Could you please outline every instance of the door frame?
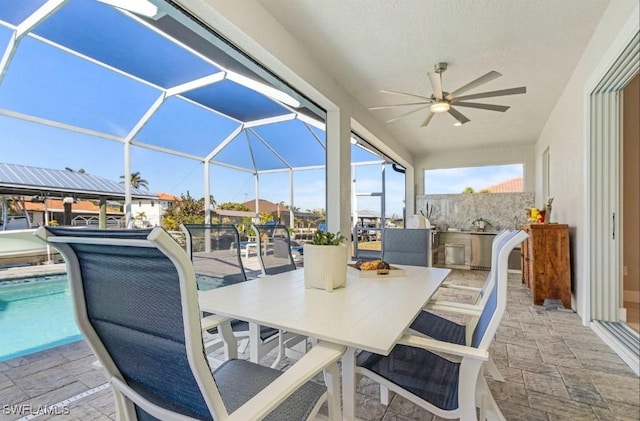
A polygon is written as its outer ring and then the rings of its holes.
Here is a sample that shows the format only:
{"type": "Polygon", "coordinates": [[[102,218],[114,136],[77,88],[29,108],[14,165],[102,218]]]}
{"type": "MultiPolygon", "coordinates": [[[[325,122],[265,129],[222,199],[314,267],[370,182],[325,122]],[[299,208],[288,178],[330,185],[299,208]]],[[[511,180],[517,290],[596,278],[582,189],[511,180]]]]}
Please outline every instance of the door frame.
{"type": "Polygon", "coordinates": [[[617,76],[610,73],[615,68],[621,66],[629,53],[629,49],[637,49],[640,44],[640,23],[632,16],[622,28],[585,85],[584,94],[585,131],[586,135],[585,158],[585,213],[586,249],[588,253],[583,263],[583,268],[586,275],[585,288],[586,292],[578,306],[584,325],[589,325],[592,320],[599,320],[619,321],[618,311],[621,282],[622,257],[620,252],[621,244],[621,235],[612,236],[613,232],[620,233],[621,198],[620,189],[620,167],[621,129],[620,92],[627,83],[637,74],[637,70],[618,72],[617,76]],[[613,240],[603,259],[601,240],[609,238],[613,240]],[[600,189],[593,177],[605,175],[607,179],[601,180],[600,189]],[[599,160],[605,146],[607,154],[606,162],[599,160]],[[610,276],[618,282],[605,282],[610,276]],[[603,175],[602,168],[603,163],[606,170],[603,175]]]}

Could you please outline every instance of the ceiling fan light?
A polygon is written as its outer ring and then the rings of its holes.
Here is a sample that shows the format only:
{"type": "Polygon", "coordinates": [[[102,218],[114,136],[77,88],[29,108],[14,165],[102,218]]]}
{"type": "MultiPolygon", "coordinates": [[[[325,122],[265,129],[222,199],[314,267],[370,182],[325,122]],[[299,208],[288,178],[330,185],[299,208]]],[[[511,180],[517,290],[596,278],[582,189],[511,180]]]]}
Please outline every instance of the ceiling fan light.
{"type": "Polygon", "coordinates": [[[462,126],[462,123],[458,121],[454,123],[453,126],[457,127],[462,126]]]}
{"type": "Polygon", "coordinates": [[[433,113],[439,113],[448,112],[450,108],[450,106],[448,102],[441,101],[433,103],[430,107],[430,111],[433,113]]]}

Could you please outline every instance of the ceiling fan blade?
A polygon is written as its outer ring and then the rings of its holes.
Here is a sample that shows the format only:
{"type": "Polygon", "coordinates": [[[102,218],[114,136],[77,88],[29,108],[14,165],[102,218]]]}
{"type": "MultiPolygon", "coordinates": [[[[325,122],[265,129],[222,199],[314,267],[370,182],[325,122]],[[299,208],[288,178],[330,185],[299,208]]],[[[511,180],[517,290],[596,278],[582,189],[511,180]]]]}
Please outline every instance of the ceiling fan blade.
{"type": "Polygon", "coordinates": [[[428,75],[431,85],[433,89],[433,93],[434,97],[438,100],[442,100],[443,98],[442,85],[441,73],[435,73],[429,72],[428,75]]]}
{"type": "Polygon", "coordinates": [[[426,127],[429,123],[433,117],[434,115],[435,114],[429,111],[426,117],[420,126],[421,127],[426,127]]]}
{"type": "Polygon", "coordinates": [[[452,101],[451,104],[455,104],[456,106],[460,106],[488,110],[504,112],[510,108],[509,106],[505,106],[489,104],[476,103],[462,102],[458,102],[452,101]]]}
{"type": "Polygon", "coordinates": [[[399,115],[391,119],[386,121],[388,123],[395,121],[401,118],[409,115],[424,109],[428,107],[430,105],[426,105],[424,106],[423,106],[405,113],[399,115]]]}
{"type": "Polygon", "coordinates": [[[408,103],[396,104],[381,106],[371,107],[367,109],[371,110],[375,110],[392,108],[406,106],[415,105],[419,105],[430,104],[433,102],[431,101],[427,102],[418,102],[408,103]]]}
{"type": "Polygon", "coordinates": [[[526,87],[519,87],[517,88],[513,88],[501,90],[482,93],[475,94],[454,98],[452,101],[466,100],[484,98],[511,95],[522,94],[526,93],[526,87]]]}
{"type": "Polygon", "coordinates": [[[476,79],[461,87],[447,95],[446,99],[449,100],[456,97],[458,95],[468,91],[484,84],[503,75],[496,71],[492,71],[476,79]]]}
{"type": "Polygon", "coordinates": [[[378,92],[390,94],[399,95],[417,98],[425,100],[431,100],[431,98],[426,96],[422,96],[420,95],[402,92],[398,91],[386,90],[381,90],[378,92]]]}
{"type": "Polygon", "coordinates": [[[452,115],[456,120],[462,124],[464,124],[470,121],[467,117],[452,107],[448,110],[448,113],[452,115]]]}

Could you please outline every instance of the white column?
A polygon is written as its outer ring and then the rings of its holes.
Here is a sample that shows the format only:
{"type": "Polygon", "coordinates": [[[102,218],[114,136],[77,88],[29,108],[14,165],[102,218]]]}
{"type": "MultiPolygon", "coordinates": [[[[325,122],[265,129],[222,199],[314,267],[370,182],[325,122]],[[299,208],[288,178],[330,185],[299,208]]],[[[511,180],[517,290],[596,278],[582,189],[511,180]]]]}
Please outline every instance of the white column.
{"type": "MultiPolygon", "coordinates": [[[[416,173],[413,166],[407,166],[405,169],[405,213],[403,216],[404,221],[406,221],[408,216],[416,213],[415,204],[415,198],[417,194],[424,194],[424,191],[417,190],[416,173]]],[[[420,171],[418,171],[420,177],[424,177],[423,173],[420,171]]]]}
{"type": "Polygon", "coordinates": [[[326,165],[327,227],[328,231],[333,232],[339,231],[349,238],[350,223],[351,175],[351,146],[350,142],[351,130],[351,121],[349,113],[344,109],[327,111],[327,161],[326,165]]]}

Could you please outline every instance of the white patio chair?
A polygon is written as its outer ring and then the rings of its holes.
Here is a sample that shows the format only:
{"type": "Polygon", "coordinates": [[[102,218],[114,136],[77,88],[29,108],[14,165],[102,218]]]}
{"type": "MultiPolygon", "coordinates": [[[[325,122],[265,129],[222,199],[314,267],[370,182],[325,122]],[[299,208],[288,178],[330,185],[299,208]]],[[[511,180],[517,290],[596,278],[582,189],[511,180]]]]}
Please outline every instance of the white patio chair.
{"type": "MultiPolygon", "coordinates": [[[[234,224],[181,224],[180,227],[185,235],[187,254],[191,260],[196,274],[198,288],[204,290],[246,281],[248,277],[240,255],[240,248],[230,246],[234,244],[239,244],[239,234],[234,224]]],[[[209,314],[203,314],[202,327],[206,339],[210,335],[214,336],[204,344],[208,356],[223,346],[222,338],[218,334],[216,326],[217,318],[209,314]]],[[[278,345],[278,330],[263,325],[260,330],[258,347],[260,356],[255,361],[259,360],[263,356],[278,345]]],[[[232,320],[231,325],[235,336],[241,339],[239,349],[241,353],[245,352],[249,339],[249,323],[239,320],[232,320]]],[[[230,356],[225,353],[224,360],[230,356]]],[[[221,361],[214,360],[218,365],[221,361]]],[[[259,273],[253,273],[254,278],[259,273]]]]}
{"type": "Polygon", "coordinates": [[[495,268],[495,287],[489,291],[477,321],[471,332],[471,342],[467,346],[409,334],[403,336],[397,345],[387,357],[363,351],[358,357],[356,372],[377,382],[417,405],[440,417],[450,419],[459,418],[463,421],[477,420],[476,408],[480,409],[480,419],[505,420],[492,396],[484,378],[482,370],[483,364],[489,357],[488,349],[506,309],[507,293],[508,259],[510,251],[528,236],[522,231],[517,231],[512,235],[501,238],[495,268]],[[451,355],[461,360],[457,362],[447,359],[443,354],[451,355]]]}
{"type": "MultiPolygon", "coordinates": [[[[292,253],[290,235],[289,230],[287,226],[278,224],[268,225],[252,224],[252,228],[256,233],[258,245],[258,256],[263,275],[272,275],[285,272],[292,271],[297,269],[292,253]]],[[[273,363],[272,367],[277,366],[286,355],[288,349],[292,349],[297,345],[304,342],[304,352],[307,352],[306,337],[288,332],[279,331],[278,355],[273,363]]],[[[297,357],[301,356],[301,352],[296,352],[297,357]]]]}
{"type": "MultiPolygon", "coordinates": [[[[481,289],[453,284],[447,285],[443,283],[442,287],[474,292],[472,303],[465,303],[441,300],[431,300],[424,311],[420,313],[410,327],[410,333],[425,336],[442,341],[463,345],[470,345],[472,341],[472,335],[481,313],[496,283],[496,272],[498,265],[498,257],[507,240],[517,235],[519,231],[501,231],[494,239],[492,246],[492,267],[481,289]],[[455,316],[463,316],[464,323],[460,324],[433,313],[433,311],[455,316]]],[[[487,370],[496,381],[504,382],[504,378],[495,364],[490,357],[485,366],[487,370]]]]}
{"type": "Polygon", "coordinates": [[[270,275],[295,270],[296,266],[292,255],[290,235],[287,227],[283,225],[262,225],[252,224],[252,229],[256,232],[258,247],[258,255],[260,264],[263,274],[270,275]]]}
{"type": "MultiPolygon", "coordinates": [[[[321,343],[284,373],[243,360],[228,360],[212,374],[203,350],[195,274],[189,258],[178,244],[161,227],[150,230],[79,230],[64,228],[40,227],[38,235],[58,250],[65,257],[77,322],[112,385],[119,419],[132,420],[141,419],[186,420],[205,419],[246,421],[259,419],[278,420],[288,419],[305,420],[313,419],[323,402],[329,400],[329,415],[331,419],[340,419],[338,371],[337,361],[345,350],[342,346],[321,343]],[[327,388],[310,380],[324,370],[327,388]]],[[[220,317],[218,325],[226,340],[235,341],[228,319],[220,317]]]]}

